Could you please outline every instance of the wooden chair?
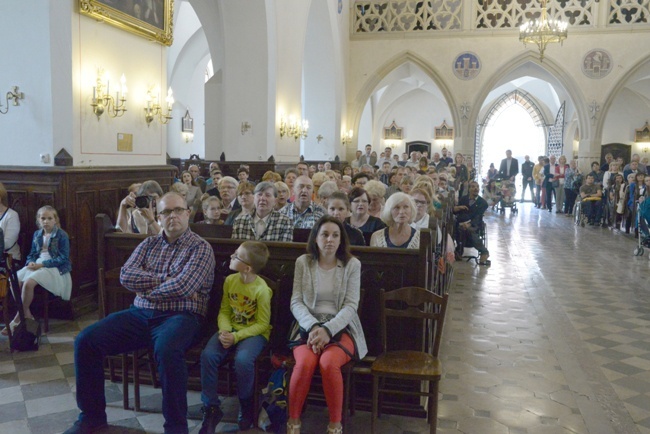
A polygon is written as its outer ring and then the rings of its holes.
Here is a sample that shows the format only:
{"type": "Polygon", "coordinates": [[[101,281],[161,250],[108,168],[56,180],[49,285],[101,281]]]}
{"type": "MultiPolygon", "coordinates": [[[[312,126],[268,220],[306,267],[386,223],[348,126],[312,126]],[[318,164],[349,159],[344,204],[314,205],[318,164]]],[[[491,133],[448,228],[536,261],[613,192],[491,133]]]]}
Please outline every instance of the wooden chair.
{"type": "Polygon", "coordinates": [[[56,296],[38,284],[34,289],[34,298],[39,298],[42,306],[43,333],[49,333],[49,305],[53,303],[57,302],[57,300],[62,300],[60,297],[56,296]]]}
{"type": "Polygon", "coordinates": [[[440,296],[421,287],[406,287],[390,291],[380,290],[381,330],[383,351],[372,364],[371,369],[373,380],[371,432],[375,434],[378,415],[380,393],[424,396],[428,396],[428,418],[431,434],[436,434],[437,416],[438,386],[442,371],[438,353],[448,298],[448,294],[440,296]],[[411,318],[422,321],[425,331],[422,346],[415,351],[405,350],[389,351],[386,335],[387,323],[391,317],[403,322],[411,318]],[[407,390],[387,387],[385,378],[398,380],[401,384],[405,381],[428,381],[428,391],[407,390]]]}
{"type": "MultiPolygon", "coordinates": [[[[152,382],[155,387],[159,387],[157,380],[155,363],[149,349],[144,349],[125,353],[119,355],[106,357],[109,369],[109,381],[116,382],[118,377],[116,366],[119,362],[120,370],[120,378],[122,383],[123,395],[123,409],[129,409],[129,369],[132,369],[133,380],[134,384],[134,411],[140,411],[140,365],[147,364],[152,382]]],[[[109,271],[109,278],[102,267],[98,271],[98,293],[99,315],[101,320],[110,313],[127,308],[134,295],[125,289],[123,289],[124,297],[116,297],[112,300],[108,300],[106,286],[108,281],[113,286],[117,286],[112,283],[119,279],[119,269],[109,271]]],[[[116,291],[112,290],[114,297],[116,291]]]]}

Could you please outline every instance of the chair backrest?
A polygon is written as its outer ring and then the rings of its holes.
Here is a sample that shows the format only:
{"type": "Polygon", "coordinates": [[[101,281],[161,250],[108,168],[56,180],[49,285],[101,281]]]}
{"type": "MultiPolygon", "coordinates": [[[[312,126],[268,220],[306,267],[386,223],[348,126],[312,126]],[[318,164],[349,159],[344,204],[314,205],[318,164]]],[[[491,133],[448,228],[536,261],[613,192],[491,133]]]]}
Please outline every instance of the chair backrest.
{"type": "Polygon", "coordinates": [[[425,331],[421,348],[412,350],[423,350],[437,358],[448,298],[448,294],[439,295],[420,287],[404,287],[391,291],[380,290],[381,328],[382,347],[384,352],[389,351],[386,330],[388,318],[396,317],[402,320],[408,318],[421,320],[425,331]]]}
{"type": "Polygon", "coordinates": [[[232,235],[233,227],[228,225],[220,225],[204,224],[190,223],[190,229],[195,233],[200,236],[204,238],[225,238],[229,239],[232,235]]]}
{"type": "Polygon", "coordinates": [[[302,242],[306,243],[308,241],[310,233],[311,233],[311,229],[298,228],[294,228],[293,231],[293,236],[292,238],[293,242],[302,242]]]}

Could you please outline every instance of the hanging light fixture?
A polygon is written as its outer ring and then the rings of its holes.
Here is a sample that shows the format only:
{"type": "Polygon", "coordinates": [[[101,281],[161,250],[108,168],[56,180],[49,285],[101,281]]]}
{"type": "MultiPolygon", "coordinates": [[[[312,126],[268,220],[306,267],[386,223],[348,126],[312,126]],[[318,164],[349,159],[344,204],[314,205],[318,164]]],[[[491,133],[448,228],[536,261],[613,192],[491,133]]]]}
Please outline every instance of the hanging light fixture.
{"type": "Polygon", "coordinates": [[[539,19],[524,23],[520,28],[519,40],[525,44],[532,43],[537,44],[540,54],[540,62],[543,62],[544,52],[548,43],[562,43],[567,37],[567,30],[568,24],[559,20],[549,19],[546,4],[546,0],[541,0],[541,14],[539,19]]]}

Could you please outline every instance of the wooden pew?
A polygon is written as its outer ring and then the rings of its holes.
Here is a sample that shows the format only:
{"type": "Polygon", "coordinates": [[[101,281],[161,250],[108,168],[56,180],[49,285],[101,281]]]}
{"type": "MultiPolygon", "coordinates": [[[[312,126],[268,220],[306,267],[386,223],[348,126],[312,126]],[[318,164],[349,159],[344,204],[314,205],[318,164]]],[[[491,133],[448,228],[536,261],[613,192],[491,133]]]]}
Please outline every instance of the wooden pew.
{"type": "MultiPolygon", "coordinates": [[[[429,230],[422,230],[421,235],[421,248],[417,250],[411,249],[392,249],[368,247],[352,247],[352,253],[362,262],[361,285],[365,292],[361,317],[370,356],[378,355],[381,351],[381,339],[379,333],[379,291],[382,287],[388,291],[406,286],[419,286],[432,289],[434,278],[434,244],[429,230]]],[[[285,310],[276,315],[277,320],[273,325],[273,334],[278,338],[278,346],[284,347],[284,341],[293,318],[288,307],[293,284],[295,260],[306,251],[306,243],[296,243],[266,242],[270,252],[270,258],[262,274],[280,283],[276,297],[280,298],[277,305],[285,310]]],[[[140,234],[127,234],[115,232],[108,216],[101,214],[96,216],[98,264],[100,268],[108,269],[107,274],[123,265],[136,247],[147,236],[140,234]]],[[[216,258],[215,288],[221,293],[220,289],[226,276],[232,273],[229,269],[230,256],[242,242],[242,240],[204,237],[212,246],[216,258]]],[[[406,349],[416,347],[422,342],[423,337],[421,328],[410,326],[409,321],[403,321],[393,326],[389,332],[389,338],[402,343],[406,349]]],[[[417,416],[421,416],[425,413],[418,400],[409,403],[396,399],[392,409],[387,402],[386,411],[417,416]]],[[[357,389],[357,396],[361,398],[361,404],[357,408],[365,408],[364,403],[369,402],[369,389],[362,383],[357,389]]],[[[196,379],[192,379],[189,385],[200,384],[196,379]]],[[[109,292],[106,303],[111,303],[111,296],[109,292]]]]}

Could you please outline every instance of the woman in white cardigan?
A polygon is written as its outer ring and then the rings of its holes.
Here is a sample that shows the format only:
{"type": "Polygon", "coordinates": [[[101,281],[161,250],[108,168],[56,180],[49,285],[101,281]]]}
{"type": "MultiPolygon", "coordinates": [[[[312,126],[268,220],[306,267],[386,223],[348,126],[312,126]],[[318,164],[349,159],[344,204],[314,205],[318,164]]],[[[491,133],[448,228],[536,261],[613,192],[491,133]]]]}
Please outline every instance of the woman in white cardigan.
{"type": "Polygon", "coordinates": [[[344,227],[340,221],[330,216],[324,216],[313,226],[307,246],[307,253],[296,260],[291,310],[301,329],[302,340],[296,338],[293,352],[296,363],[290,382],[288,434],[300,434],[300,416],[310,385],[314,370],[319,366],[323,379],[323,387],[329,412],[328,434],[342,434],[343,379],[340,368],[354,357],[360,359],[366,355],[367,348],[360,320],[357,313],[360,295],[360,262],[349,253],[349,243],[344,227]]]}
{"type": "Polygon", "coordinates": [[[8,198],[8,194],[3,184],[0,181],[0,227],[3,231],[4,239],[4,252],[0,252],[0,254],[5,253],[11,254],[14,260],[21,261],[21,255],[18,241],[20,230],[20,224],[19,215],[13,209],[9,208],[8,198]]]}

